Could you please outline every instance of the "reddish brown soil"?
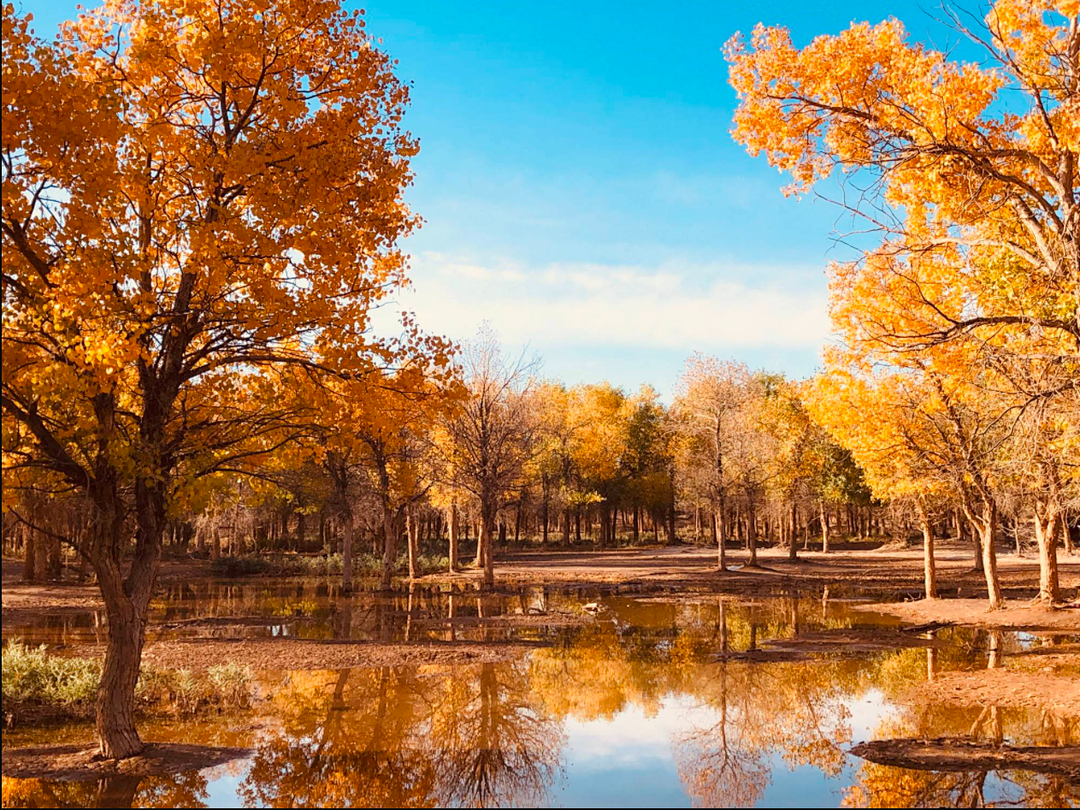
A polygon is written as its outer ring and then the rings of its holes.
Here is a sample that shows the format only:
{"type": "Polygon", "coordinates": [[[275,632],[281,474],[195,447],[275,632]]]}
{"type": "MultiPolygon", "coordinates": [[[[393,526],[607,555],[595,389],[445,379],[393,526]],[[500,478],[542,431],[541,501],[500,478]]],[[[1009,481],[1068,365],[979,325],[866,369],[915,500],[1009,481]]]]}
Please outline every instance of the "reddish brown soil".
{"type": "MultiPolygon", "coordinates": [[[[1055,674],[1053,668],[1048,666],[1044,669],[1033,671],[1004,668],[942,673],[935,676],[934,680],[921,683],[917,688],[920,695],[938,701],[960,706],[1012,708],[1029,708],[1069,717],[1080,717],[1080,679],[1074,675],[1055,674]]],[[[1067,656],[1074,662],[1080,662],[1080,656],[1067,656]]]]}
{"type": "Polygon", "coordinates": [[[4,749],[2,753],[2,769],[4,777],[75,781],[130,776],[138,777],[176,773],[222,765],[251,754],[250,750],[239,748],[222,748],[177,744],[148,744],[141,755],[122,760],[96,760],[95,749],[73,745],[12,749],[4,749]]]}
{"type": "Polygon", "coordinates": [[[147,646],[143,658],[144,662],[166,669],[185,668],[198,671],[223,662],[229,662],[261,670],[317,670],[408,665],[456,665],[511,660],[522,656],[532,647],[527,643],[481,642],[445,642],[423,641],[408,643],[387,643],[291,639],[203,639],[198,638],[151,643],[147,646]]]}
{"type": "MultiPolygon", "coordinates": [[[[747,554],[741,550],[728,549],[728,571],[717,572],[715,547],[679,545],[613,549],[608,551],[519,551],[500,554],[495,567],[496,580],[507,585],[597,583],[661,590],[689,589],[767,595],[794,590],[820,593],[825,587],[852,587],[865,594],[921,594],[923,575],[922,549],[842,548],[829,553],[800,551],[799,560],[791,563],[784,548],[763,548],[758,551],[759,568],[746,568],[747,554]]],[[[943,597],[985,597],[986,585],[982,574],[973,570],[970,548],[942,543],[936,555],[939,591],[943,597]]],[[[1019,557],[1003,551],[999,556],[999,576],[1007,597],[1029,599],[1035,595],[1038,578],[1038,561],[1032,556],[1019,557]]],[[[1080,557],[1060,556],[1059,561],[1061,584],[1068,598],[1075,599],[1080,583],[1080,557]]],[[[424,582],[477,581],[479,573],[471,571],[459,575],[429,575],[424,582]]]]}
{"type": "Polygon", "coordinates": [[[921,740],[917,739],[895,739],[866,742],[852,747],[851,753],[877,763],[921,770],[950,771],[987,770],[1004,768],[1062,775],[1074,782],[1080,780],[1080,747],[1018,747],[960,739],[921,740]]]}
{"type": "Polygon", "coordinates": [[[997,610],[989,610],[985,599],[937,599],[867,605],[859,606],[863,610],[870,610],[895,616],[905,622],[914,624],[933,623],[1020,629],[1057,630],[1080,632],[1080,605],[1049,607],[1016,601],[1006,603],[1004,608],[997,610]]]}

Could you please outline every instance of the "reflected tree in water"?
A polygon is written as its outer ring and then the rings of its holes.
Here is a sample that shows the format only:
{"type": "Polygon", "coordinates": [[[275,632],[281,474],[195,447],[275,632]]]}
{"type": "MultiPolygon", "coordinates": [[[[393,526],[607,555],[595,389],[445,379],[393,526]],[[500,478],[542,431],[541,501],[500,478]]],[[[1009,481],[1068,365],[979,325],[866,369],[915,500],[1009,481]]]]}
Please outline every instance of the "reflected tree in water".
{"type": "Polygon", "coordinates": [[[88,807],[111,808],[146,807],[154,808],[179,807],[203,808],[208,806],[207,778],[201,770],[187,773],[153,777],[122,775],[94,781],[54,781],[3,777],[2,805],[6,808],[77,808],[88,807]]]}
{"type": "Polygon", "coordinates": [[[481,664],[476,679],[447,679],[444,684],[443,697],[432,717],[431,737],[437,747],[433,754],[438,777],[439,804],[481,807],[543,804],[557,774],[564,737],[561,726],[544,709],[532,691],[523,664],[481,664]]]}
{"type": "Polygon", "coordinates": [[[556,775],[563,739],[560,726],[548,717],[531,695],[522,664],[485,664],[451,672],[401,667],[309,674],[298,678],[278,696],[283,724],[258,743],[250,772],[240,791],[246,804],[285,807],[318,806],[496,806],[542,803],[556,775]]]}

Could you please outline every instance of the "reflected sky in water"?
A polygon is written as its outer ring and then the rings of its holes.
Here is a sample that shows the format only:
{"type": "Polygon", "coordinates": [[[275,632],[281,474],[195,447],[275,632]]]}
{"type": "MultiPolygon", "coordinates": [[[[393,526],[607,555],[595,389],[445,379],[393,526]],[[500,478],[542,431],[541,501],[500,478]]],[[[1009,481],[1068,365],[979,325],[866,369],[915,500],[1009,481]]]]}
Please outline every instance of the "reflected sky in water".
{"type": "MultiPolygon", "coordinates": [[[[122,784],[20,782],[4,779],[5,804],[85,806],[127,795],[134,804],[225,806],[497,806],[544,804],[560,806],[878,806],[1030,804],[1077,807],[1079,789],[1062,776],[1024,771],[915,771],[868,763],[846,752],[863,740],[968,736],[996,744],[1077,745],[1077,719],[1001,707],[956,708],[931,703],[918,685],[948,670],[1024,665],[1029,651],[1075,640],[1067,637],[954,628],[926,637],[900,633],[895,622],[854,610],[849,602],[787,597],[740,602],[710,596],[672,600],[557,592],[504,596],[479,605],[476,595],[459,594],[451,616],[446,593],[413,593],[379,605],[373,597],[361,597],[343,624],[332,594],[299,591],[287,597],[311,607],[303,626],[314,637],[415,634],[412,639],[543,637],[549,644],[516,661],[447,668],[420,666],[335,671],[258,673],[264,699],[249,713],[189,720],[159,719],[143,722],[145,739],[250,747],[253,757],[207,771],[122,784]],[[539,630],[499,620],[536,608],[568,614],[594,598],[604,606],[597,622],[539,630]]],[[[286,594],[244,592],[199,596],[160,609],[166,620],[258,614],[286,594]]],[[[92,738],[92,728],[82,726],[4,731],[5,747],[92,738]]],[[[87,624],[74,620],[64,640],[76,649],[87,624]]],[[[56,630],[42,626],[39,639],[56,630]]]]}

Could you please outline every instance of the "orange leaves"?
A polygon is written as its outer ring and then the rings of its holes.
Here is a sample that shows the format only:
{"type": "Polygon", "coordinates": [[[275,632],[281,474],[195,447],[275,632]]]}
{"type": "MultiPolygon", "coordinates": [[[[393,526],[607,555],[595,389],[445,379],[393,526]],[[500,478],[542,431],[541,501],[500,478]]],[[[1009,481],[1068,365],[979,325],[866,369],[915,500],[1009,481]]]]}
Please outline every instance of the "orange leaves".
{"type": "Polygon", "coordinates": [[[987,66],[960,63],[929,47],[911,43],[899,21],[854,25],[837,36],[822,36],[797,49],[784,29],[757,27],[749,45],[736,38],[727,47],[732,83],[741,98],[733,134],[753,154],[764,151],[771,162],[791,174],[800,192],[838,169],[861,178],[855,195],[838,201],[882,238],[857,261],[830,267],[830,315],[842,344],[827,351],[828,371],[811,390],[811,412],[855,455],[881,497],[994,480],[1001,465],[1001,427],[1037,402],[1067,412],[1070,383],[1079,372],[1076,347],[1080,334],[1080,213],[1077,207],[1077,68],[1074,54],[1080,33],[1076,2],[998,0],[976,38],[993,53],[987,66]],[[1010,91],[1008,112],[995,101],[1006,87],[1010,91]]]}
{"type": "Polygon", "coordinates": [[[419,223],[402,199],[417,143],[400,125],[409,94],[387,55],[373,45],[360,17],[333,0],[164,0],[154,3],[110,0],[65,25],[54,43],[37,41],[10,4],[4,8],[3,173],[5,412],[35,426],[21,452],[67,474],[79,486],[114,467],[118,487],[139,479],[169,483],[176,497],[197,503],[191,478],[264,461],[267,450],[309,428],[304,402],[267,391],[293,368],[360,382],[400,373],[391,385],[450,386],[450,344],[424,335],[407,319],[399,340],[379,340],[369,334],[369,310],[405,282],[406,261],[396,243],[419,223]]]}
{"type": "MultiPolygon", "coordinates": [[[[741,100],[732,134],[754,154],[764,151],[772,164],[793,175],[793,191],[803,191],[838,165],[867,166],[881,159],[883,150],[903,149],[901,143],[924,144],[955,138],[972,144],[979,136],[963,126],[978,122],[1003,81],[996,73],[949,62],[939,53],[908,44],[906,30],[893,18],[877,25],[857,24],[836,36],[819,36],[803,49],[795,48],[786,29],[756,26],[749,47],[738,35],[729,41],[725,50],[730,66],[730,80],[741,100]]],[[[929,164],[919,170],[935,170],[929,164]]],[[[904,187],[900,181],[892,191],[904,187]]]]}

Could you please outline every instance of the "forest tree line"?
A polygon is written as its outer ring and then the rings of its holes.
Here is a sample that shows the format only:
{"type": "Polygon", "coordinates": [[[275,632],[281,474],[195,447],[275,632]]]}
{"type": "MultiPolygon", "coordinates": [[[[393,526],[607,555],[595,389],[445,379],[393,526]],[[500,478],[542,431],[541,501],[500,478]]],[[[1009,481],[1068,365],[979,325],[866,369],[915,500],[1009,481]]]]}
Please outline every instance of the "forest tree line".
{"type": "MultiPolygon", "coordinates": [[[[358,402],[341,395],[334,408],[323,386],[310,387],[307,402],[293,402],[291,413],[307,420],[302,432],[282,442],[276,433],[252,450],[250,469],[216,473],[200,491],[199,501],[168,519],[164,543],[167,551],[217,560],[280,552],[333,557],[334,571],[355,573],[357,555],[366,554],[387,588],[398,573],[412,578],[435,570],[458,572],[471,565],[489,572],[492,549],[557,548],[585,543],[601,548],[630,544],[692,542],[717,547],[718,567],[726,568],[726,552],[737,547],[756,565],[760,544],[784,547],[792,560],[802,548],[829,552],[831,539],[842,538],[925,543],[931,567],[934,538],[953,537],[970,544],[974,567],[985,564],[979,524],[966,520],[961,477],[951,483],[943,476],[937,488],[891,478],[884,485],[860,466],[893,474],[900,450],[889,431],[909,431],[913,427],[858,418],[859,425],[873,424],[883,435],[873,443],[841,444],[842,431],[831,432],[839,408],[821,392],[833,383],[822,374],[807,381],[697,354],[688,359],[671,404],[648,385],[633,394],[607,383],[568,385],[542,378],[537,361],[508,358],[490,329],[460,349],[458,373],[440,387],[394,389],[404,381],[390,376],[372,400],[358,402]]],[[[1045,569],[1042,598],[1061,598],[1054,564],[1058,546],[1071,555],[1080,497],[1075,481],[1054,488],[1018,462],[1033,450],[1025,445],[1038,435],[1023,419],[997,445],[994,495],[1000,517],[994,541],[1018,553],[1037,552],[1045,569]],[[1052,497],[1053,527],[1047,525],[1045,499],[1052,497]]],[[[86,527],[86,506],[79,494],[45,499],[31,490],[21,491],[6,520],[10,550],[23,556],[27,580],[57,578],[68,544],[76,548],[86,527]]],[[[951,446],[948,431],[933,433],[940,446],[928,449],[943,455],[951,446]]],[[[927,571],[927,593],[935,591],[933,570],[927,571]]],[[[290,388],[300,401],[300,379],[290,388]]]]}

